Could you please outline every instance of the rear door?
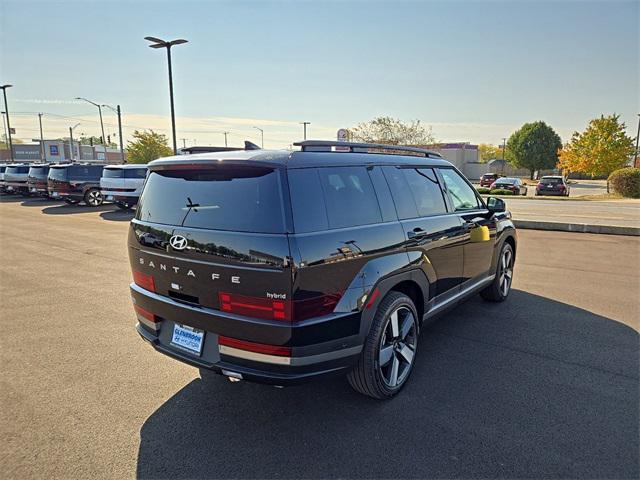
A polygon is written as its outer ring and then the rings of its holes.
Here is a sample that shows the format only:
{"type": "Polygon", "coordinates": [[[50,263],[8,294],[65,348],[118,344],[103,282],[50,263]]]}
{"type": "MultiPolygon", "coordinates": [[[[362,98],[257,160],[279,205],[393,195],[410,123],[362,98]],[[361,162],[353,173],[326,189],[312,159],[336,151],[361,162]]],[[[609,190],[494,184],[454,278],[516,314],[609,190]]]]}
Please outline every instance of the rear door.
{"type": "Polygon", "coordinates": [[[119,191],[125,187],[125,182],[124,177],[125,169],[119,168],[110,167],[108,168],[104,168],[100,182],[100,186],[102,190],[107,191],[119,191]]]}
{"type": "Polygon", "coordinates": [[[291,293],[291,275],[287,234],[288,224],[282,193],[282,172],[277,169],[256,166],[220,165],[216,163],[189,169],[178,166],[167,166],[160,170],[151,170],[129,233],[130,258],[133,271],[152,276],[156,293],[184,303],[267,319],[279,319],[268,303],[272,299],[289,300],[291,293]]]}
{"type": "Polygon", "coordinates": [[[384,172],[392,192],[397,211],[403,228],[404,238],[408,251],[420,253],[423,257],[425,268],[433,270],[426,275],[431,281],[435,275],[434,295],[443,299],[456,293],[463,277],[463,248],[465,232],[461,219],[456,215],[451,215],[448,210],[446,198],[443,194],[438,177],[432,168],[385,167],[384,172]]]}

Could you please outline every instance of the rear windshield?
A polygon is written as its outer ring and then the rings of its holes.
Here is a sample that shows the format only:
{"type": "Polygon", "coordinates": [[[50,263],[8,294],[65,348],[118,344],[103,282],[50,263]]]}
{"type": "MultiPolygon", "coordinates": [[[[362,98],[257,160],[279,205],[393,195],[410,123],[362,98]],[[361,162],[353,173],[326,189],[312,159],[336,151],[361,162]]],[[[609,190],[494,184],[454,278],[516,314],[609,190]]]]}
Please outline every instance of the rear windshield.
{"type": "Polygon", "coordinates": [[[103,171],[102,177],[105,178],[123,178],[123,174],[124,170],[123,169],[113,168],[105,168],[103,171]]]}
{"type": "Polygon", "coordinates": [[[560,178],[546,177],[542,177],[542,179],[540,180],[542,183],[551,184],[558,184],[562,183],[562,179],[560,178]]]}
{"type": "Polygon", "coordinates": [[[68,167],[51,167],[48,176],[51,179],[63,181],[67,179],[68,173],[68,167]]]}
{"type": "Polygon", "coordinates": [[[146,183],[137,214],[139,220],[178,226],[246,232],[267,233],[281,233],[285,232],[281,187],[278,172],[268,168],[223,166],[202,170],[171,170],[151,172],[146,183]]]}
{"type": "Polygon", "coordinates": [[[124,169],[124,177],[127,178],[131,178],[144,179],[146,176],[147,172],[147,168],[138,168],[132,169],[134,168],[130,169],[124,169]]]}
{"type": "Polygon", "coordinates": [[[48,174],[49,168],[48,166],[41,166],[39,167],[31,167],[28,173],[30,177],[39,178],[46,178],[48,174]]]}
{"type": "Polygon", "coordinates": [[[500,179],[496,181],[496,184],[514,184],[516,183],[516,179],[511,179],[505,178],[507,179],[500,179]]]}
{"type": "Polygon", "coordinates": [[[29,167],[27,166],[8,166],[5,173],[8,174],[27,174],[29,171],[29,167]]]}
{"type": "Polygon", "coordinates": [[[485,174],[481,177],[484,179],[490,179],[497,178],[497,175],[495,174],[485,174]]]}

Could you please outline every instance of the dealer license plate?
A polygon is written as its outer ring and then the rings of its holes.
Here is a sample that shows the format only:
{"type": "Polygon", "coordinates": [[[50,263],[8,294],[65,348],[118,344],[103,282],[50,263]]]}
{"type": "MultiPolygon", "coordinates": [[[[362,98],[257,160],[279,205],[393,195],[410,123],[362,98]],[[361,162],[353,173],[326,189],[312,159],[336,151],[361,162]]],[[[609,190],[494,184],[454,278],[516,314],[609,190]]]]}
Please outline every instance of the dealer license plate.
{"type": "Polygon", "coordinates": [[[188,351],[199,356],[201,354],[204,336],[204,331],[185,325],[175,324],[172,337],[171,343],[175,346],[188,351]]]}

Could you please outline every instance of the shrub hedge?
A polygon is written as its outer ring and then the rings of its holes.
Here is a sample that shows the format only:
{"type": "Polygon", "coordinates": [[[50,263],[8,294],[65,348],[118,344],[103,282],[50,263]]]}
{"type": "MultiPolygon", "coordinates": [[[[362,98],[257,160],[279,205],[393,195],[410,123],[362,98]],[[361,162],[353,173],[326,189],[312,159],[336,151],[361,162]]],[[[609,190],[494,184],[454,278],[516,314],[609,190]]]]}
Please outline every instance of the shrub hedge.
{"type": "Polygon", "coordinates": [[[489,193],[493,195],[515,195],[515,193],[509,190],[503,189],[491,189],[489,193]]]}
{"type": "Polygon", "coordinates": [[[490,189],[485,187],[480,187],[476,189],[479,194],[486,194],[490,193],[490,189]]]}
{"type": "Polygon", "coordinates": [[[636,198],[640,198],[640,168],[629,167],[627,168],[623,168],[612,172],[608,179],[608,182],[615,192],[625,197],[636,198]]]}

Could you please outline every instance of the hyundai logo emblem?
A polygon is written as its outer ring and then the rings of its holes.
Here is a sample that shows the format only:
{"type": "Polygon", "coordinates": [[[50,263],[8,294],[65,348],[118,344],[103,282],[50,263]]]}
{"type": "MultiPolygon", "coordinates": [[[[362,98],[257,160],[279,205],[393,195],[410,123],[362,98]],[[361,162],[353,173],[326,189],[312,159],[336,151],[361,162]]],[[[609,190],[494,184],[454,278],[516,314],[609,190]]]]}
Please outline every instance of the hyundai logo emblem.
{"type": "Polygon", "coordinates": [[[174,250],[180,250],[178,251],[184,250],[187,246],[187,239],[183,236],[179,235],[175,235],[170,238],[170,242],[169,242],[171,246],[174,250]]]}

